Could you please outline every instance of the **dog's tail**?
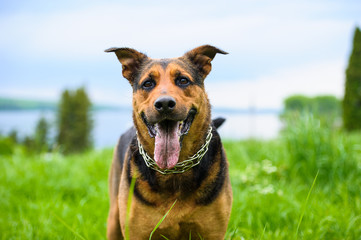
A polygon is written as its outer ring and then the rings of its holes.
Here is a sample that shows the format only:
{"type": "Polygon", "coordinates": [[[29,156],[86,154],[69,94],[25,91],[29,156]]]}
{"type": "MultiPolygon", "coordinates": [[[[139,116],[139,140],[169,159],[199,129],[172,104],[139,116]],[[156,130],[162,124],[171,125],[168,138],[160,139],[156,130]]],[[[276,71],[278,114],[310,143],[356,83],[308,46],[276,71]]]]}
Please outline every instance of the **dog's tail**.
{"type": "Polygon", "coordinates": [[[219,117],[217,118],[212,120],[212,123],[215,127],[217,129],[224,123],[226,119],[221,117],[219,117]]]}

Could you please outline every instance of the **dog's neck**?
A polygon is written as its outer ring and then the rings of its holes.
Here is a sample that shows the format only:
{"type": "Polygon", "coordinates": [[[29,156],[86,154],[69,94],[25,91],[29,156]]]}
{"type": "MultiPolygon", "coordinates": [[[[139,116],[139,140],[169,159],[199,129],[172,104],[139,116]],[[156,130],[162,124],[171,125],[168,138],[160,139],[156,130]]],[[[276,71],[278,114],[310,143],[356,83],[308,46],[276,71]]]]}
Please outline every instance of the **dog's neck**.
{"type": "Polygon", "coordinates": [[[161,169],[156,163],[154,159],[150,157],[144,149],[140,142],[138,138],[137,139],[139,151],[140,155],[141,154],[144,161],[147,166],[148,167],[164,175],[170,174],[174,174],[183,173],[198,165],[202,159],[205,154],[207,153],[209,145],[212,139],[213,134],[212,133],[212,126],[209,126],[209,131],[208,129],[207,135],[205,139],[205,142],[195,154],[187,159],[182,161],[180,161],[171,169],[161,169]]]}

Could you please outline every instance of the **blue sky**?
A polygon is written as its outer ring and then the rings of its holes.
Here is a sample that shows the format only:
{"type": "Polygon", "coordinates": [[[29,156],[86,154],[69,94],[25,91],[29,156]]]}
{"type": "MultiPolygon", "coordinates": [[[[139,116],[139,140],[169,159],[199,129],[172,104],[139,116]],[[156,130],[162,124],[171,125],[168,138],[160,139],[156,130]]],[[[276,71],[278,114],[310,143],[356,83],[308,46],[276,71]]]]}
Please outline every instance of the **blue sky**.
{"type": "Polygon", "coordinates": [[[361,1],[287,1],[283,0],[269,1],[258,0],[236,1],[117,1],[66,0],[62,1],[6,1],[0,0],[0,96],[52,100],[57,100],[63,89],[85,86],[94,102],[121,105],[131,105],[131,87],[121,75],[121,67],[114,54],[107,54],[102,51],[110,47],[131,47],[146,53],[151,57],[157,58],[176,57],[195,47],[205,44],[212,44],[230,53],[229,55],[218,55],[213,62],[213,69],[206,81],[206,87],[212,104],[217,107],[255,108],[282,108],[282,99],[292,94],[304,94],[308,95],[333,94],[342,98],[344,79],[344,73],[350,52],[353,33],[356,26],[361,26],[361,1]]]}

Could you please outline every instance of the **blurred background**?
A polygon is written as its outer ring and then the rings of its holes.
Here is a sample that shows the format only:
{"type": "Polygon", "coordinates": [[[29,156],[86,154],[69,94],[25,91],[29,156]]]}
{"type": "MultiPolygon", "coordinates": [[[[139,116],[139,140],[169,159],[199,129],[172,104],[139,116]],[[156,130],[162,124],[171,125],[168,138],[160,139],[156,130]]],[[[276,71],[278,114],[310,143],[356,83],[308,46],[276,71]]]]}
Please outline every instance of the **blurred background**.
{"type": "Polygon", "coordinates": [[[103,51],[110,47],[132,47],[154,58],[168,58],[181,56],[187,51],[204,44],[210,44],[230,53],[214,57],[212,71],[204,83],[212,105],[212,117],[222,116],[227,119],[220,129],[223,144],[227,155],[233,192],[232,212],[225,240],[262,239],[361,239],[361,199],[361,1],[316,0],[292,1],[281,0],[167,1],[64,0],[60,1],[30,0],[0,1],[0,235],[0,239],[105,239],[106,222],[109,205],[107,180],[114,146],[122,132],[132,125],[131,111],[132,89],[121,73],[121,65],[114,54],[103,51]]]}
{"type": "Polygon", "coordinates": [[[206,80],[206,86],[213,108],[213,117],[222,116],[228,119],[221,131],[223,138],[242,139],[251,137],[268,139],[276,137],[282,126],[278,116],[284,109],[284,99],[295,94],[310,96],[332,95],[341,100],[344,91],[345,71],[352,46],[352,39],[355,27],[361,24],[361,1],[355,1],[231,1],[184,1],[180,3],[169,1],[69,1],[17,1],[0,1],[0,102],[0,132],[6,134],[16,129],[20,138],[32,133],[40,117],[45,117],[55,128],[56,112],[63,90],[84,88],[93,104],[93,133],[94,145],[98,148],[114,145],[121,132],[131,125],[131,87],[121,74],[121,66],[114,54],[103,53],[105,49],[111,47],[132,47],[154,58],[177,57],[200,45],[209,44],[216,46],[230,53],[229,55],[218,55],[213,62],[213,70],[206,80]]]}

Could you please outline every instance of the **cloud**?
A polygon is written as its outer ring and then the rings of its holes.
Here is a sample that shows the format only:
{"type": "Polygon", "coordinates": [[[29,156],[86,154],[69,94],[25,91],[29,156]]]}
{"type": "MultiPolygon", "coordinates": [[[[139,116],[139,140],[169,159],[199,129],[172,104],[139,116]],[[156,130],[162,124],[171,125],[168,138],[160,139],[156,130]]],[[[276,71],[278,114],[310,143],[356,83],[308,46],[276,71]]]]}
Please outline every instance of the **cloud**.
{"type": "Polygon", "coordinates": [[[344,86],[344,72],[345,66],[343,62],[335,61],[325,62],[312,63],[293,68],[280,70],[271,75],[262,76],[253,80],[246,80],[222,82],[216,82],[206,83],[206,88],[212,105],[216,107],[251,108],[255,108],[260,109],[264,108],[277,109],[282,109],[283,105],[283,100],[290,95],[301,94],[310,96],[321,95],[334,95],[340,98],[343,96],[344,86]]]}
{"type": "Polygon", "coordinates": [[[51,11],[21,11],[0,15],[0,27],[2,34],[0,41],[0,66],[10,66],[1,68],[0,81],[10,82],[0,89],[0,94],[8,96],[47,98],[51,99],[60,94],[62,88],[81,85],[84,79],[89,79],[88,88],[92,98],[98,102],[128,103],[131,93],[128,87],[122,85],[111,87],[114,81],[109,79],[119,79],[120,68],[114,57],[103,53],[103,49],[114,46],[124,46],[133,47],[155,58],[179,56],[189,49],[205,43],[213,44],[231,53],[225,57],[217,57],[214,61],[214,69],[206,84],[212,103],[216,106],[274,108],[281,108],[283,98],[295,93],[312,95],[329,93],[342,97],[345,65],[351,44],[351,36],[355,23],[361,23],[359,3],[349,3],[322,1],[304,1],[300,2],[278,1],[230,1],[220,2],[188,0],[177,5],[169,1],[161,1],[161,5],[146,2],[142,5],[112,1],[77,4],[75,8],[67,7],[51,11]]]}
{"type": "MultiPolygon", "coordinates": [[[[20,14],[0,17],[0,26],[4,35],[0,42],[4,49],[9,48],[23,53],[27,53],[33,57],[49,57],[81,59],[94,59],[100,57],[104,48],[112,46],[130,46],[154,52],[156,57],[168,57],[172,54],[181,54],[186,50],[199,44],[210,43],[244,54],[261,53],[265,55],[275,54],[284,55],[302,53],[307,50],[311,50],[325,44],[325,38],[331,43],[349,31],[350,22],[325,18],[317,19],[306,17],[313,7],[318,11],[322,11],[320,5],[312,3],[303,4],[257,5],[247,0],[240,3],[225,4],[229,14],[218,14],[220,5],[208,5],[193,3],[192,6],[164,4],[159,6],[149,5],[130,5],[119,3],[106,3],[50,14],[20,14]],[[254,11],[245,11],[246,7],[258,9],[254,11]],[[241,10],[237,12],[231,11],[232,7],[241,10]]],[[[335,8],[333,3],[329,8],[335,8]]]]}

